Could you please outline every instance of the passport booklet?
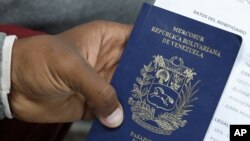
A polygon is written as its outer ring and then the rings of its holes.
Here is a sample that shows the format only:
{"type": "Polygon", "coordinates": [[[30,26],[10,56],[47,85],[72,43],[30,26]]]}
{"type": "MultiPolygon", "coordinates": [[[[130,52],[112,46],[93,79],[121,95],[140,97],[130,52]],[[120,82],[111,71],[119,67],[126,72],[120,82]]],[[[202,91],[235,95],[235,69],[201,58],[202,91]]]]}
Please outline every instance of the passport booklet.
{"type": "Polygon", "coordinates": [[[237,35],[174,13],[148,4],[144,4],[138,16],[132,32],[119,64],[113,77],[111,82],[117,92],[120,101],[124,110],[124,121],[120,127],[113,129],[104,127],[99,121],[95,120],[87,137],[87,141],[98,141],[102,140],[109,141],[159,141],[163,140],[176,141],[202,141],[205,135],[227,81],[242,41],[241,37],[237,35]]]}
{"type": "Polygon", "coordinates": [[[156,0],[155,5],[174,12],[191,18],[211,25],[234,33],[240,34],[242,38],[242,44],[236,59],[228,80],[214,114],[206,134],[204,141],[230,141],[230,129],[231,131],[230,125],[245,125],[250,123],[250,74],[249,76],[250,68],[250,49],[249,51],[250,43],[250,20],[249,16],[250,10],[250,0],[156,0]]]}

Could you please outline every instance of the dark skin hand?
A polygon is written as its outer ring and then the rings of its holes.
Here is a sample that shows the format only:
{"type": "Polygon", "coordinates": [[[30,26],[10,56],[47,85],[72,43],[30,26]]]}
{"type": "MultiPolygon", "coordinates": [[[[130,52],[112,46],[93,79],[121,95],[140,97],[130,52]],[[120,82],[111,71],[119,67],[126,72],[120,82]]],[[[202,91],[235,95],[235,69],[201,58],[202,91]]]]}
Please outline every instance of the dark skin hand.
{"type": "Polygon", "coordinates": [[[98,21],[85,24],[56,35],[44,35],[21,39],[15,41],[13,50],[11,78],[11,93],[9,99],[13,116],[24,121],[45,123],[64,122],[69,122],[82,119],[91,119],[96,116],[105,126],[113,128],[119,126],[123,119],[123,113],[122,108],[117,98],[114,88],[109,84],[117,64],[120,58],[126,42],[131,31],[131,26],[111,22],[98,21]]]}

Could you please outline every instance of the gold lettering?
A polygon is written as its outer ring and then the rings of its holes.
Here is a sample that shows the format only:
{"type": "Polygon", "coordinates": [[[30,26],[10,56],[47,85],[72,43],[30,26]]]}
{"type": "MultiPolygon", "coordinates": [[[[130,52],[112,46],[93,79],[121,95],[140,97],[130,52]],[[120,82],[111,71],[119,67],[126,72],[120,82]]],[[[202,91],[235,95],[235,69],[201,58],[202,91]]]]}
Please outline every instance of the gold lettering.
{"type": "Polygon", "coordinates": [[[191,40],[189,40],[185,38],[183,38],[182,43],[195,48],[205,52],[209,53],[218,57],[220,57],[221,56],[219,51],[215,49],[211,48],[207,46],[205,46],[196,42],[194,42],[191,40]]]}
{"type": "Polygon", "coordinates": [[[174,32],[184,35],[191,38],[199,41],[204,42],[205,37],[204,39],[204,37],[199,35],[185,30],[178,27],[175,27],[174,25],[173,30],[174,32]]]}
{"type": "Polygon", "coordinates": [[[171,45],[176,48],[180,48],[179,49],[191,54],[192,54],[201,58],[205,57],[202,55],[204,54],[199,51],[195,49],[189,47],[181,44],[177,42],[171,41],[171,45]]]}
{"type": "Polygon", "coordinates": [[[172,31],[176,33],[177,34],[172,33],[160,28],[152,26],[151,31],[164,37],[162,40],[162,43],[165,44],[170,45],[181,50],[186,52],[197,56],[201,58],[204,58],[204,52],[215,56],[220,58],[221,56],[221,55],[220,51],[202,44],[197,42],[195,42],[195,40],[202,42],[206,41],[204,37],[199,35],[185,30],[175,26],[173,27],[172,31]],[[181,35],[183,35],[190,38],[181,37],[181,35]],[[194,41],[192,40],[189,39],[189,38],[195,39],[194,41]]]}
{"type": "Polygon", "coordinates": [[[132,141],[152,141],[152,140],[139,134],[134,132],[135,131],[131,131],[130,134],[131,138],[132,136],[132,141]]]}
{"type": "Polygon", "coordinates": [[[164,38],[162,39],[162,43],[168,44],[169,45],[171,40],[164,38]]]}
{"type": "Polygon", "coordinates": [[[169,38],[170,39],[177,40],[175,41],[180,41],[183,39],[178,35],[176,35],[167,31],[156,27],[152,27],[151,31],[164,36],[169,38]]]}

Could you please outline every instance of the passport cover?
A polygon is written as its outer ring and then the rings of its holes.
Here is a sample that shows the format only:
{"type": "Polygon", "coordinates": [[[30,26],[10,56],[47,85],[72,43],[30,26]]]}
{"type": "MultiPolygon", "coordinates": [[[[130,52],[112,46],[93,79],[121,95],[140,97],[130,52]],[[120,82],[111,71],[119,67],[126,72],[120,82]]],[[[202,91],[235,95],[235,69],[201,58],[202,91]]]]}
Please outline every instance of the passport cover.
{"type": "Polygon", "coordinates": [[[106,128],[95,119],[86,141],[98,141],[102,140],[109,141],[158,141],[162,140],[175,141],[199,141],[203,140],[221,95],[225,86],[239,49],[242,41],[241,37],[232,33],[205,24],[154,6],[148,4],[144,4],[138,17],[122,57],[111,82],[117,92],[120,101],[124,110],[124,121],[120,127],[113,129],[106,128]]]}

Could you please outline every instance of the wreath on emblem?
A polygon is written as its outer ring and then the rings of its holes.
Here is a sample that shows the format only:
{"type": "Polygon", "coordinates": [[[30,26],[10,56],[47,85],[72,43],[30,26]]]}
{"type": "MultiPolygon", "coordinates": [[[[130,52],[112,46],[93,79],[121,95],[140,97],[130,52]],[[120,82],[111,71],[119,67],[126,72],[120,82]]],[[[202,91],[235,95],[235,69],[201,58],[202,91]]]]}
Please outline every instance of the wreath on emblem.
{"type": "Polygon", "coordinates": [[[185,66],[184,65],[184,61],[180,58],[176,56],[173,57],[168,60],[159,55],[153,57],[154,59],[148,65],[144,65],[140,72],[141,76],[136,78],[136,83],[133,84],[132,95],[127,102],[131,105],[132,120],[144,128],[150,131],[158,134],[169,135],[174,131],[181,127],[185,126],[188,121],[183,118],[188,115],[194,105],[191,103],[198,99],[195,95],[198,93],[199,89],[196,88],[200,80],[192,84],[195,75],[197,75],[193,70],[185,66]]]}

